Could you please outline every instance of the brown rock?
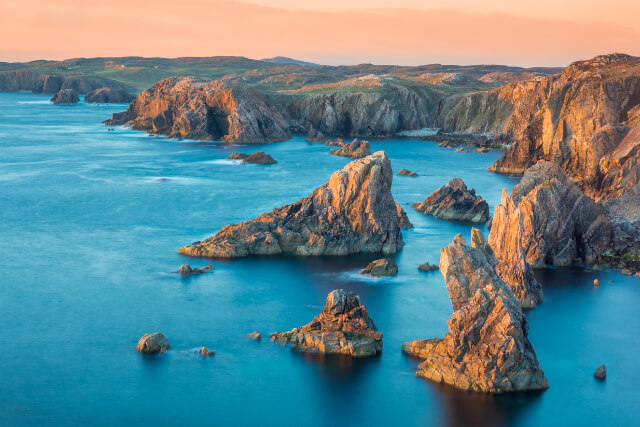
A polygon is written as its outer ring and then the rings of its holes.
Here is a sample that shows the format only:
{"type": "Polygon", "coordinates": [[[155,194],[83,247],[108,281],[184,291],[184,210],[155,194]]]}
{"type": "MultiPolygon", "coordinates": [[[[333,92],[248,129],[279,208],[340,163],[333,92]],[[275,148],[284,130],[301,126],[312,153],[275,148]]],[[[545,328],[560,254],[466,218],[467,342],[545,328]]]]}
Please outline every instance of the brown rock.
{"type": "Polygon", "coordinates": [[[160,353],[170,348],[170,345],[167,339],[163,334],[158,332],[159,333],[146,334],[140,339],[137,345],[137,350],[142,353],[147,354],[153,354],[160,353]]]}
{"type": "Polygon", "coordinates": [[[277,162],[272,156],[264,152],[260,151],[259,152],[255,152],[250,155],[245,154],[241,153],[232,153],[226,160],[242,160],[244,163],[261,164],[265,165],[276,164],[277,162]]]}
{"type": "Polygon", "coordinates": [[[250,221],[225,227],[214,236],[195,244],[181,248],[178,252],[186,255],[229,258],[243,256],[288,253],[299,255],[346,255],[356,253],[373,253],[394,254],[404,245],[400,228],[402,218],[398,211],[398,207],[391,194],[392,173],[390,161],[384,152],[378,152],[363,159],[351,162],[341,170],[334,173],[327,184],[317,189],[309,196],[293,204],[284,206],[250,221]]]}
{"type": "Polygon", "coordinates": [[[261,340],[261,334],[259,332],[255,331],[254,332],[247,334],[247,338],[248,337],[255,340],[261,340]]]}
{"type": "Polygon", "coordinates": [[[202,346],[198,353],[203,356],[214,356],[215,354],[215,352],[207,349],[205,346],[202,346]]]}
{"type": "Polygon", "coordinates": [[[373,322],[369,317],[366,307],[361,304],[359,296],[341,289],[332,291],[328,296],[326,304],[319,316],[315,317],[312,322],[299,328],[294,329],[288,332],[275,333],[271,335],[271,340],[283,344],[291,343],[296,349],[331,354],[342,354],[357,357],[364,357],[376,355],[382,351],[382,333],[377,330],[373,322]]]}
{"type": "Polygon", "coordinates": [[[413,207],[426,215],[430,215],[449,220],[477,222],[477,223],[486,222],[489,218],[489,206],[480,196],[476,196],[475,189],[468,190],[464,182],[458,178],[454,178],[446,185],[441,187],[430,195],[421,203],[415,203],[413,207]]]}
{"type": "Polygon", "coordinates": [[[393,276],[397,275],[398,271],[398,267],[394,260],[390,259],[380,259],[370,262],[367,267],[360,272],[360,274],[373,276],[377,277],[382,276],[393,276]]]}
{"type": "Polygon", "coordinates": [[[363,158],[371,154],[370,146],[368,141],[359,141],[358,139],[354,139],[352,143],[345,145],[341,148],[337,148],[330,150],[330,154],[347,157],[355,159],[363,158]]]}
{"type": "Polygon", "coordinates": [[[438,270],[439,268],[439,266],[433,264],[433,265],[428,262],[425,262],[425,263],[418,265],[418,269],[422,271],[426,271],[426,272],[438,270]]]}
{"type": "Polygon", "coordinates": [[[406,169],[401,169],[398,173],[398,175],[402,176],[417,177],[418,175],[417,173],[410,171],[406,169]]]}

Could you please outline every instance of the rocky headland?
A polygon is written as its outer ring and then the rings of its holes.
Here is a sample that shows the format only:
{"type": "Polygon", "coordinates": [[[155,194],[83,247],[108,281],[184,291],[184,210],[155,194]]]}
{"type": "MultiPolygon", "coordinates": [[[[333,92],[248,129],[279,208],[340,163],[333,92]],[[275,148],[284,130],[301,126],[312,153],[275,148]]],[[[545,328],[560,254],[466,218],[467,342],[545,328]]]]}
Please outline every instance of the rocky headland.
{"type": "Polygon", "coordinates": [[[449,220],[466,221],[480,223],[488,221],[489,217],[489,205],[479,196],[477,196],[474,189],[469,190],[463,181],[458,178],[454,178],[446,185],[441,187],[428,196],[423,202],[414,204],[413,207],[426,215],[430,215],[449,220]]]}
{"type": "Polygon", "coordinates": [[[155,134],[163,134],[170,137],[245,143],[259,143],[289,140],[290,135],[287,124],[282,116],[275,108],[253,89],[243,84],[225,80],[210,81],[186,77],[174,77],[160,81],[141,93],[130,105],[126,111],[113,114],[111,119],[104,122],[110,125],[127,125],[135,129],[148,131],[155,134]]]}
{"type": "Polygon", "coordinates": [[[79,101],[79,95],[75,90],[71,89],[60,89],[51,99],[51,103],[58,105],[67,104],[77,104],[79,101]]]}
{"type": "Polygon", "coordinates": [[[215,235],[203,241],[180,248],[179,253],[194,256],[230,258],[251,255],[269,255],[285,253],[300,255],[345,255],[357,253],[373,253],[394,254],[404,246],[401,229],[410,225],[402,208],[394,201],[391,191],[393,175],[389,158],[382,150],[362,159],[350,162],[343,169],[332,174],[328,183],[315,190],[311,195],[292,204],[281,207],[250,221],[224,227],[215,235]]]}
{"type": "Polygon", "coordinates": [[[355,139],[350,143],[342,146],[342,148],[335,148],[330,150],[330,154],[356,159],[363,158],[370,155],[371,153],[370,145],[368,141],[363,141],[355,139]]]}
{"type": "Polygon", "coordinates": [[[359,296],[340,289],[333,291],[328,295],[325,306],[319,315],[314,318],[310,323],[299,328],[295,328],[287,332],[278,332],[271,334],[271,340],[283,344],[289,343],[295,348],[299,350],[318,352],[329,354],[340,354],[355,357],[364,357],[376,355],[382,351],[382,333],[378,331],[368,314],[366,307],[362,305],[359,296]]]}
{"type": "Polygon", "coordinates": [[[98,89],[92,90],[86,93],[85,98],[85,102],[94,103],[128,103],[132,102],[136,97],[125,90],[121,88],[115,88],[103,87],[98,89]]]}
{"type": "MultiPolygon", "coordinates": [[[[467,247],[463,237],[459,234],[447,248],[442,248],[440,265],[454,310],[452,317],[448,322],[449,331],[444,338],[413,341],[402,345],[403,352],[425,359],[419,366],[416,375],[453,386],[464,390],[497,393],[547,389],[549,385],[528,337],[528,323],[517,301],[508,285],[500,278],[495,270],[496,258],[483,247],[467,247]]],[[[479,242],[478,236],[472,236],[472,242],[479,242]]]]}

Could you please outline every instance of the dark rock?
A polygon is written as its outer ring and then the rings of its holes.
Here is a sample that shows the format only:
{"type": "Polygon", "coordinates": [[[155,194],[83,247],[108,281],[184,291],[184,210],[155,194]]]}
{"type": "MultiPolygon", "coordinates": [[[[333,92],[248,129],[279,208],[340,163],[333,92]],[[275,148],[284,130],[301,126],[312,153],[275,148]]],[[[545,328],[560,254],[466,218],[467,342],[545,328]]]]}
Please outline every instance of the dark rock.
{"type": "Polygon", "coordinates": [[[232,153],[226,160],[241,160],[245,163],[260,164],[267,165],[272,164],[276,164],[277,162],[272,156],[264,152],[260,151],[259,152],[255,152],[250,155],[245,154],[241,153],[232,153]]]}
{"type": "Polygon", "coordinates": [[[437,265],[430,264],[429,262],[425,262],[425,263],[418,265],[418,269],[425,272],[434,271],[439,269],[439,266],[437,265]]]}
{"type": "Polygon", "coordinates": [[[133,101],[136,97],[123,89],[114,89],[106,87],[102,87],[88,92],[85,96],[85,102],[94,103],[129,103],[133,101]]]}
{"type": "Polygon", "coordinates": [[[159,333],[146,334],[140,339],[137,345],[137,350],[142,353],[147,354],[153,354],[160,353],[170,348],[170,345],[167,339],[163,334],[158,332],[159,333]]]}
{"type": "Polygon", "coordinates": [[[380,259],[370,262],[367,267],[360,272],[360,274],[373,276],[377,277],[382,276],[393,276],[397,275],[398,271],[398,267],[396,263],[391,259],[380,259]]]}
{"type": "Polygon", "coordinates": [[[413,206],[419,211],[427,215],[431,215],[448,220],[467,221],[480,223],[485,222],[489,219],[489,206],[480,196],[476,196],[475,189],[468,190],[464,182],[458,178],[454,178],[446,185],[441,187],[430,195],[421,203],[415,203],[413,206]]]}
{"type": "Polygon", "coordinates": [[[325,142],[325,138],[322,132],[319,131],[314,128],[313,125],[310,125],[309,128],[306,138],[306,142],[318,142],[323,143],[325,142]]]}
{"type": "Polygon", "coordinates": [[[77,92],[71,89],[62,89],[56,93],[51,99],[52,103],[57,105],[66,104],[75,104],[79,102],[79,97],[77,92]]]}
{"type": "Polygon", "coordinates": [[[606,378],[606,366],[604,365],[599,365],[601,366],[597,367],[594,373],[594,377],[598,379],[603,380],[606,378]]]}

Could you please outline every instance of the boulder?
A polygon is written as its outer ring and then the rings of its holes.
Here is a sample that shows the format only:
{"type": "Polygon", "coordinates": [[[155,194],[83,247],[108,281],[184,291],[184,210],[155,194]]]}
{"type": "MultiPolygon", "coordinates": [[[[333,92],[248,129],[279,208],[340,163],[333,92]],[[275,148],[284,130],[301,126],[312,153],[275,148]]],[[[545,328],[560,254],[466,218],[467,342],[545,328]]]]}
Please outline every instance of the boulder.
{"type": "Polygon", "coordinates": [[[136,97],[125,90],[120,88],[115,88],[103,87],[88,92],[85,96],[85,102],[94,103],[128,103],[132,102],[136,97]]]}
{"type": "Polygon", "coordinates": [[[397,275],[398,271],[398,267],[394,260],[385,258],[376,260],[369,263],[367,267],[360,272],[360,274],[373,276],[377,277],[382,276],[393,276],[397,275]]]}
{"type": "Polygon", "coordinates": [[[458,178],[454,178],[446,185],[433,192],[421,203],[415,203],[413,206],[419,211],[427,215],[431,215],[448,220],[465,221],[480,223],[488,221],[489,217],[489,206],[480,196],[476,196],[475,189],[468,190],[464,182],[458,178]]]}
{"type": "Polygon", "coordinates": [[[594,279],[594,286],[599,286],[600,284],[599,280],[598,279],[594,279]]]}
{"type": "Polygon", "coordinates": [[[153,354],[160,353],[170,348],[169,340],[161,333],[157,332],[158,333],[145,334],[139,341],[137,345],[137,350],[142,353],[147,354],[153,354]]]}
{"type": "Polygon", "coordinates": [[[215,355],[215,352],[207,349],[205,346],[202,346],[200,350],[198,350],[198,354],[202,355],[203,356],[211,356],[215,355]]]}
{"type": "Polygon", "coordinates": [[[247,154],[233,152],[226,160],[242,160],[243,163],[261,164],[266,165],[272,164],[276,164],[277,162],[272,156],[264,152],[260,151],[259,152],[255,152],[249,155],[247,154]]]}
{"type": "Polygon", "coordinates": [[[495,393],[548,389],[548,383],[538,362],[534,349],[528,339],[528,323],[517,301],[508,285],[500,279],[494,267],[498,260],[484,248],[467,247],[462,235],[457,235],[447,248],[443,248],[440,265],[454,310],[452,317],[448,322],[449,331],[444,338],[413,341],[402,345],[403,352],[425,359],[418,367],[417,375],[465,390],[495,393]]]}
{"type": "Polygon", "coordinates": [[[79,95],[75,90],[71,89],[61,89],[51,98],[51,102],[56,105],[67,104],[75,104],[79,102],[79,95]]]}
{"type": "Polygon", "coordinates": [[[430,264],[429,262],[425,262],[425,263],[418,265],[418,269],[425,272],[434,271],[439,269],[439,266],[434,264],[430,264]]]}
{"type": "Polygon", "coordinates": [[[401,169],[398,173],[398,175],[402,176],[417,177],[418,175],[417,173],[410,171],[406,169],[401,169]]]}
{"type": "Polygon", "coordinates": [[[355,140],[349,144],[345,145],[341,148],[330,149],[330,154],[356,159],[363,158],[371,154],[370,146],[368,141],[361,141],[357,139],[353,139],[355,140]]]}
{"type": "Polygon", "coordinates": [[[601,366],[597,367],[594,373],[594,377],[598,379],[603,380],[606,378],[606,366],[604,365],[599,365],[601,366]]]}
{"type": "Polygon", "coordinates": [[[285,253],[300,255],[345,255],[357,253],[374,253],[393,254],[399,251],[404,244],[400,228],[404,212],[394,200],[391,192],[392,174],[391,165],[386,153],[381,151],[365,158],[351,162],[341,170],[333,173],[328,183],[315,190],[311,195],[296,202],[274,210],[250,221],[226,226],[215,235],[205,240],[180,248],[179,253],[194,256],[229,258],[251,255],[269,255],[285,253]]]}
{"type": "Polygon", "coordinates": [[[255,331],[248,334],[247,333],[247,337],[248,337],[255,340],[261,340],[261,335],[259,332],[255,331]]]}
{"type": "Polygon", "coordinates": [[[369,317],[366,307],[362,305],[359,296],[340,289],[333,291],[328,295],[325,306],[319,315],[308,324],[287,332],[277,332],[271,335],[271,340],[283,344],[291,343],[295,349],[330,354],[341,354],[356,357],[364,357],[376,355],[382,351],[382,333],[378,331],[373,322],[369,317]]]}

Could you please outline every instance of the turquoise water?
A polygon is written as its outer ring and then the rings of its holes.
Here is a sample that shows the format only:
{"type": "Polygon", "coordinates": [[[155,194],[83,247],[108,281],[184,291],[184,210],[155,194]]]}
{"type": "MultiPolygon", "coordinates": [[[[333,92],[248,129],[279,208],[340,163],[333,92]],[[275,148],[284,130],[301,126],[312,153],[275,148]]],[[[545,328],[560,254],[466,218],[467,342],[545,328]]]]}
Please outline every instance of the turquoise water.
{"type": "Polygon", "coordinates": [[[121,128],[110,131],[100,122],[125,105],[53,106],[44,95],[0,94],[0,418],[0,425],[108,425],[112,424],[201,425],[549,425],[629,425],[637,423],[640,377],[638,366],[640,279],[614,273],[556,269],[537,272],[544,285],[546,302],[529,313],[530,337],[552,388],[543,393],[506,396],[486,396],[462,392],[413,377],[418,361],[400,353],[402,341],[443,336],[452,310],[441,274],[419,272],[415,266],[425,261],[437,262],[440,250],[459,232],[468,237],[471,227],[423,216],[409,206],[458,175],[493,206],[500,201],[501,188],[514,186],[514,179],[484,171],[501,153],[456,153],[427,142],[405,139],[372,142],[372,150],[386,150],[396,171],[403,167],[420,173],[418,178],[394,177],[393,195],[405,208],[416,229],[404,232],[406,247],[395,257],[401,273],[390,279],[363,278],[356,273],[374,256],[317,258],[269,257],[228,261],[188,259],[175,253],[180,246],[207,237],[226,224],[248,219],[307,195],[349,160],[327,154],[330,147],[305,143],[301,138],[257,148],[161,139],[121,128]],[[338,287],[357,292],[384,336],[384,351],[380,357],[356,361],[298,353],[268,342],[268,334],[306,324],[319,312],[329,291],[338,287]],[[134,348],[143,333],[163,331],[174,349],[154,358],[139,355],[134,348]],[[233,151],[251,152],[259,149],[269,153],[280,162],[273,166],[241,165],[223,161],[233,151]],[[184,261],[196,266],[211,264],[216,271],[187,279],[173,273],[184,261]],[[595,367],[605,362],[609,375],[603,384],[591,377],[595,367]],[[206,360],[189,352],[204,345],[217,353],[206,360]],[[255,329],[265,337],[258,343],[244,337],[255,329]],[[595,289],[591,283],[597,275],[602,285],[595,289]]]}

